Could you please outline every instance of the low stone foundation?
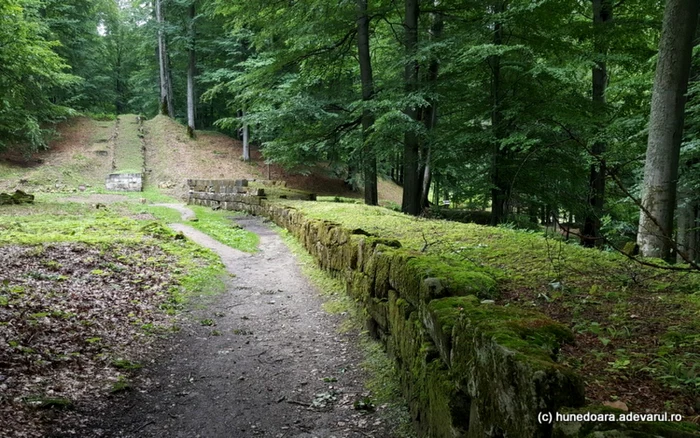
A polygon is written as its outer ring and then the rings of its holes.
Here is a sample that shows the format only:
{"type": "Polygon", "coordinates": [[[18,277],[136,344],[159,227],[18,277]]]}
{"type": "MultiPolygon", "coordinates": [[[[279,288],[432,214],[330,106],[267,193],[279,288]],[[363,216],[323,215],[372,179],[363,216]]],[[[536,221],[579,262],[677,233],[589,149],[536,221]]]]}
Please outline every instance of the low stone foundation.
{"type": "Polygon", "coordinates": [[[143,177],[141,173],[126,173],[122,174],[111,174],[107,176],[105,183],[107,190],[114,191],[141,192],[143,189],[143,177]]]}

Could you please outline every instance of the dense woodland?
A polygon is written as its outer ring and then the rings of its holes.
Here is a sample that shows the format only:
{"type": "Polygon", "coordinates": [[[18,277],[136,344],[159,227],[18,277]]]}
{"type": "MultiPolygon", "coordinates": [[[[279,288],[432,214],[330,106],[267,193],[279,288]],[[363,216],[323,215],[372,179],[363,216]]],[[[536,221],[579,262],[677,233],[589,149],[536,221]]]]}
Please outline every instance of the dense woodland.
{"type": "Polygon", "coordinates": [[[553,221],[576,223],[583,245],[610,248],[636,239],[642,254],[694,265],[698,258],[700,187],[700,71],[697,0],[404,0],[308,0],[304,1],[230,0],[1,0],[0,5],[0,149],[26,153],[44,149],[54,123],[81,113],[100,117],[135,112],[150,117],[160,112],[187,123],[191,132],[214,127],[260,146],[266,159],[299,170],[320,162],[356,187],[363,187],[366,203],[377,204],[377,176],[391,178],[404,187],[402,211],[416,216],[448,199],[453,206],[490,210],[491,225],[506,224],[520,228],[553,221]]]}

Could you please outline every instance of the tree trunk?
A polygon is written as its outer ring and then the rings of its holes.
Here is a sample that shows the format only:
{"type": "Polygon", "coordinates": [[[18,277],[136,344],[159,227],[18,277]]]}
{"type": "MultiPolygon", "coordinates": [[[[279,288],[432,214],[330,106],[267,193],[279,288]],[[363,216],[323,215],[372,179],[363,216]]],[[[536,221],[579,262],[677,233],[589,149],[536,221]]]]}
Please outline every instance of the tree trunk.
{"type": "MultiPolygon", "coordinates": [[[[243,161],[250,161],[251,157],[250,156],[249,133],[249,126],[245,121],[242,128],[243,157],[243,161]]],[[[241,116],[245,119],[245,111],[241,111],[241,116]]]]}
{"type": "MultiPolygon", "coordinates": [[[[373,75],[371,61],[369,41],[370,29],[370,21],[367,9],[367,0],[357,0],[358,14],[357,22],[358,40],[358,55],[361,78],[362,92],[362,100],[365,103],[371,100],[374,94],[373,75]]],[[[378,194],[377,167],[376,154],[373,147],[367,141],[372,129],[374,122],[374,117],[371,111],[365,107],[362,114],[362,161],[364,185],[364,195],[365,203],[369,205],[378,205],[378,194]]]]}
{"type": "Polygon", "coordinates": [[[195,134],[195,87],[194,82],[196,65],[195,42],[195,4],[193,0],[189,8],[190,29],[189,30],[190,35],[189,48],[189,60],[187,80],[187,98],[188,132],[189,138],[194,138],[195,134]]]}
{"type": "MultiPolygon", "coordinates": [[[[501,141],[503,137],[503,125],[501,79],[501,60],[499,55],[490,56],[489,61],[492,73],[491,82],[491,98],[492,102],[491,121],[494,138],[494,143],[492,155],[491,182],[492,186],[491,193],[492,210],[491,215],[491,225],[497,225],[505,219],[507,212],[506,206],[509,190],[509,185],[502,167],[507,159],[507,153],[501,146],[501,141]]],[[[494,45],[499,46],[503,44],[503,28],[500,15],[506,10],[503,0],[498,0],[494,8],[494,13],[497,17],[494,23],[494,30],[493,41],[494,45]]]]}
{"type": "MultiPolygon", "coordinates": [[[[613,21],[613,9],[612,0],[592,0],[593,6],[594,38],[596,61],[592,73],[592,95],[593,113],[601,130],[605,128],[600,122],[600,117],[604,115],[606,110],[607,65],[605,59],[608,45],[607,38],[607,28],[613,21]]],[[[582,244],[587,247],[601,246],[600,232],[601,218],[604,205],[606,170],[606,163],[603,155],[606,150],[606,144],[602,142],[596,142],[592,147],[593,162],[590,167],[588,202],[582,235],[582,244]]]]}
{"type": "MultiPolygon", "coordinates": [[[[432,177],[432,167],[431,162],[434,134],[434,130],[437,123],[437,100],[434,98],[428,98],[428,105],[424,111],[424,123],[427,133],[428,138],[424,160],[424,171],[422,181],[421,210],[429,207],[429,193],[432,177]]],[[[434,95],[436,93],[439,70],[439,61],[437,57],[433,56],[429,63],[427,75],[427,83],[434,95]]],[[[433,12],[430,14],[431,20],[431,25],[429,31],[429,36],[431,40],[435,40],[440,39],[444,25],[442,15],[438,12],[433,12]]],[[[437,10],[442,2],[439,0],[433,0],[433,7],[437,10]]]]}
{"type": "Polygon", "coordinates": [[[694,261],[697,256],[697,238],[698,220],[697,215],[698,205],[698,201],[694,199],[693,192],[685,188],[679,191],[679,197],[682,201],[677,210],[677,245],[678,253],[676,259],[678,263],[687,263],[687,261],[694,261]]]}
{"type": "MultiPolygon", "coordinates": [[[[412,128],[404,134],[404,158],[402,212],[413,215],[419,215],[421,211],[421,176],[419,171],[420,167],[419,138],[412,128]]],[[[404,76],[406,93],[411,94],[417,90],[418,80],[418,63],[416,59],[416,54],[418,43],[418,34],[419,0],[405,0],[405,49],[408,60],[405,66],[404,76]]],[[[418,107],[408,107],[403,112],[414,121],[418,121],[418,107]]]]}
{"type": "Polygon", "coordinates": [[[167,52],[167,47],[164,29],[164,17],[162,4],[163,0],[155,0],[156,20],[158,24],[158,30],[157,34],[158,40],[158,51],[160,78],[160,113],[170,117],[174,117],[174,107],[172,95],[172,88],[170,78],[170,73],[169,58],[167,52]]]}
{"type": "Polygon", "coordinates": [[[642,204],[637,242],[642,256],[669,259],[672,244],[673,216],[676,200],[676,194],[680,148],[682,139],[685,101],[690,71],[691,57],[700,4],[697,0],[667,0],[665,11],[652,97],[649,131],[644,177],[642,204]]]}

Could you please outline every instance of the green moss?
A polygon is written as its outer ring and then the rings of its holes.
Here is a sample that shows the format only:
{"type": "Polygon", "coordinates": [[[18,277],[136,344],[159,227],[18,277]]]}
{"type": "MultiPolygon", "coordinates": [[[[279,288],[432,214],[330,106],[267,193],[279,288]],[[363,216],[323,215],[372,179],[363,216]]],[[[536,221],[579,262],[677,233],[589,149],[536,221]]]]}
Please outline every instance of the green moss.
{"type": "Polygon", "coordinates": [[[201,231],[209,235],[218,241],[233,248],[248,252],[257,252],[259,243],[259,238],[257,234],[245,230],[235,223],[232,218],[235,214],[228,211],[215,211],[205,207],[199,206],[190,206],[199,220],[195,222],[188,222],[188,224],[201,231]]]}
{"type": "Polygon", "coordinates": [[[490,337],[500,345],[520,353],[529,360],[535,360],[553,364],[552,357],[562,343],[573,341],[573,335],[567,327],[535,312],[529,312],[519,309],[488,304],[482,305],[475,296],[467,297],[452,297],[433,300],[429,302],[427,308],[438,322],[442,332],[446,335],[452,333],[452,329],[458,321],[462,320],[462,326],[467,329],[483,336],[490,337]]]}
{"type": "Polygon", "coordinates": [[[175,255],[179,262],[170,268],[181,286],[171,291],[170,304],[166,310],[177,309],[193,296],[210,295],[223,291],[224,285],[221,277],[225,270],[217,255],[181,237],[160,221],[143,221],[126,218],[120,215],[120,209],[115,205],[108,210],[95,208],[88,204],[56,202],[52,197],[42,196],[40,202],[30,208],[9,208],[0,212],[0,247],[4,244],[36,245],[40,249],[44,244],[58,242],[78,242],[103,247],[106,251],[118,243],[138,247],[144,245],[157,245],[169,254],[175,255]]]}

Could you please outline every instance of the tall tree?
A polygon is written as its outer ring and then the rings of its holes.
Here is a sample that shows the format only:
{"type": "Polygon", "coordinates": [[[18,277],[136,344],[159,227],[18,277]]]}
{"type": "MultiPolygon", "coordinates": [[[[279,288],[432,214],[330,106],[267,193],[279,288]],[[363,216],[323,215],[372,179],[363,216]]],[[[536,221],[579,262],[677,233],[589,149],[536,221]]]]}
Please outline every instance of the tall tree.
{"type": "Polygon", "coordinates": [[[190,138],[194,138],[195,134],[195,84],[196,64],[195,41],[195,0],[192,1],[188,8],[189,21],[188,58],[187,87],[187,112],[188,134],[190,138]]]}
{"type": "Polygon", "coordinates": [[[79,79],[64,72],[70,67],[52,50],[59,44],[46,38],[46,28],[36,8],[37,2],[22,0],[5,0],[0,3],[0,151],[10,148],[16,148],[24,152],[33,152],[45,146],[46,123],[59,120],[71,114],[70,108],[54,103],[49,92],[53,87],[61,88],[75,85],[79,79]]]}
{"type": "MultiPolygon", "coordinates": [[[[592,72],[592,98],[594,119],[599,120],[606,112],[606,90],[608,79],[607,61],[608,27],[613,22],[613,0],[592,0],[593,8],[593,23],[595,62],[592,72]]],[[[601,218],[604,205],[606,173],[606,161],[603,155],[606,150],[606,144],[598,139],[593,145],[591,150],[593,162],[590,167],[588,206],[584,220],[584,226],[582,236],[582,242],[584,246],[591,247],[601,244],[600,235],[601,218]]],[[[602,124],[598,122],[602,129],[602,124]]]]}
{"type": "MultiPolygon", "coordinates": [[[[243,161],[250,161],[251,157],[250,155],[249,132],[249,127],[247,122],[243,121],[243,125],[241,129],[241,133],[243,150],[243,161]]],[[[246,114],[244,110],[240,111],[241,118],[245,119],[246,114]]]]}
{"type": "Polygon", "coordinates": [[[693,40],[697,25],[700,3],[696,0],[667,0],[665,10],[653,90],[643,188],[637,243],[643,256],[669,259],[672,244],[673,218],[676,201],[676,196],[680,147],[682,142],[684,113],[690,69],[693,40]]]}
{"type": "Polygon", "coordinates": [[[374,121],[374,117],[370,109],[365,106],[371,100],[374,93],[374,88],[369,38],[370,34],[370,19],[368,13],[367,0],[357,0],[358,13],[357,24],[358,56],[361,80],[362,96],[363,105],[362,114],[362,164],[364,184],[364,195],[365,203],[369,205],[378,205],[377,178],[377,163],[375,151],[368,140],[374,121]]]}
{"type": "MultiPolygon", "coordinates": [[[[437,88],[439,69],[440,65],[438,57],[433,53],[431,57],[427,71],[426,84],[430,95],[427,99],[427,105],[424,110],[423,120],[426,130],[426,145],[424,149],[424,165],[422,181],[421,209],[427,208],[429,204],[429,194],[432,178],[432,165],[431,160],[435,137],[434,132],[438,118],[437,104],[438,106],[437,92],[437,88]]],[[[444,25],[442,14],[439,10],[441,0],[433,0],[433,6],[434,10],[430,13],[430,18],[431,22],[429,30],[429,40],[434,43],[441,38],[444,25]]]]}
{"type": "MultiPolygon", "coordinates": [[[[418,121],[419,109],[414,97],[418,89],[419,71],[419,65],[417,60],[418,38],[419,0],[405,0],[405,6],[404,27],[405,31],[404,40],[405,53],[406,57],[404,72],[405,91],[408,96],[408,104],[404,111],[405,115],[412,121],[418,121]]],[[[403,159],[404,157],[402,212],[417,216],[421,211],[421,188],[420,142],[415,126],[410,126],[404,135],[403,159]]]]}
{"type": "Polygon", "coordinates": [[[158,53],[160,77],[160,113],[174,118],[175,112],[174,107],[169,58],[167,48],[165,29],[165,21],[163,7],[163,0],[155,0],[156,19],[158,27],[157,37],[158,39],[158,53]]]}
{"type": "MultiPolygon", "coordinates": [[[[507,147],[501,142],[505,136],[504,128],[502,76],[501,67],[501,55],[497,53],[490,57],[489,62],[491,70],[491,125],[494,139],[491,172],[491,224],[496,225],[504,221],[507,214],[507,205],[510,194],[510,185],[505,175],[504,165],[507,158],[507,147]]],[[[505,0],[496,0],[493,7],[494,22],[493,27],[493,44],[497,49],[503,45],[503,13],[506,7],[505,0]]]]}

